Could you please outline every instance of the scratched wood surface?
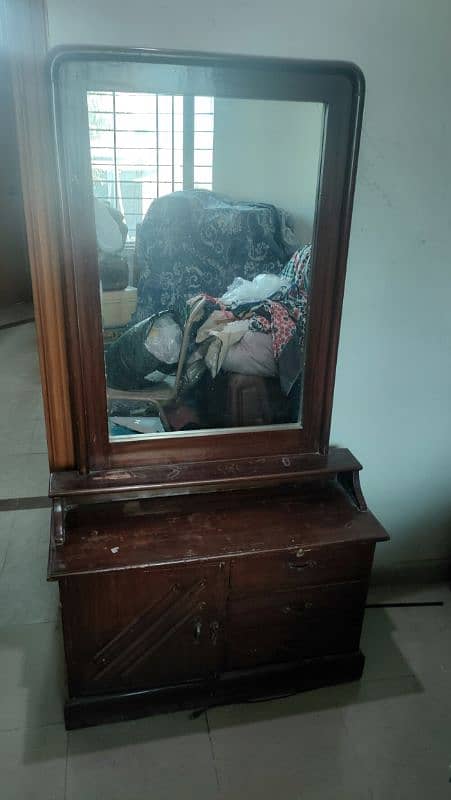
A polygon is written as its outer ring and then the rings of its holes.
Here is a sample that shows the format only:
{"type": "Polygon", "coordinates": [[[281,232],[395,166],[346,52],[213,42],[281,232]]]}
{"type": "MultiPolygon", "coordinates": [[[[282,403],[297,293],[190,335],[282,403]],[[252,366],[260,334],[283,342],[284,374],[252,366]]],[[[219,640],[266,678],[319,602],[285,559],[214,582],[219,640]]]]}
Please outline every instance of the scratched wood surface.
{"type": "Polygon", "coordinates": [[[298,548],[307,544],[322,547],[332,544],[381,541],[387,538],[386,532],[370,512],[360,512],[339,485],[332,484],[325,486],[310,485],[302,491],[290,489],[273,493],[253,491],[110,503],[78,507],[68,512],[66,520],[66,542],[61,547],[51,543],[48,577],[57,578],[63,575],[195,561],[199,559],[212,559],[298,548]]]}

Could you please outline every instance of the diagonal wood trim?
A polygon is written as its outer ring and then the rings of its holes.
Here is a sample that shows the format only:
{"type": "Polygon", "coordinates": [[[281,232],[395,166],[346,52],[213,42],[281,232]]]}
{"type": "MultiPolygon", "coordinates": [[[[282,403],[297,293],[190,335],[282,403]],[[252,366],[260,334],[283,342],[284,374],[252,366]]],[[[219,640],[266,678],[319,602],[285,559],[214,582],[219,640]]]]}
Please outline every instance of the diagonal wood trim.
{"type": "Polygon", "coordinates": [[[181,593],[178,587],[174,587],[170,592],[122,631],[122,635],[116,637],[101,651],[95,655],[93,660],[102,664],[94,676],[94,680],[99,680],[111,672],[125,676],[130,674],[143,660],[156,651],[184,624],[192,617],[196,606],[198,595],[204,591],[206,586],[206,582],[203,578],[181,593]],[[160,605],[166,606],[162,613],[157,613],[160,605]],[[175,620],[167,622],[167,619],[175,616],[175,620]],[[177,616],[181,611],[186,611],[181,616],[177,616]],[[122,649],[118,649],[118,644],[122,644],[122,649]],[[175,593],[175,599],[171,599],[175,593]],[[129,641],[125,643],[127,637],[129,641]]]}
{"type": "Polygon", "coordinates": [[[133,674],[142,663],[161,648],[168,640],[193,617],[195,607],[190,606],[184,614],[173,622],[171,626],[164,630],[159,638],[150,644],[148,648],[143,650],[136,658],[123,669],[121,673],[122,677],[127,677],[133,674]]]}
{"type": "Polygon", "coordinates": [[[130,646],[134,647],[143,630],[145,630],[147,635],[160,620],[163,615],[168,613],[172,606],[170,602],[175,596],[180,594],[180,587],[175,583],[166,594],[162,596],[141,614],[137,616],[127,625],[123,628],[94,655],[92,661],[97,664],[101,665],[102,671],[111,665],[117,658],[121,658],[130,646]],[[127,642],[131,639],[131,644],[127,642]]]}
{"type": "Polygon", "coordinates": [[[38,340],[38,346],[47,436],[50,469],[66,469],[75,467],[75,459],[69,386],[69,375],[65,337],[65,319],[62,290],[62,276],[58,244],[56,163],[52,147],[51,122],[48,89],[45,74],[47,47],[46,9],[44,0],[0,0],[0,6],[6,49],[10,59],[14,98],[24,206],[38,340]]]}

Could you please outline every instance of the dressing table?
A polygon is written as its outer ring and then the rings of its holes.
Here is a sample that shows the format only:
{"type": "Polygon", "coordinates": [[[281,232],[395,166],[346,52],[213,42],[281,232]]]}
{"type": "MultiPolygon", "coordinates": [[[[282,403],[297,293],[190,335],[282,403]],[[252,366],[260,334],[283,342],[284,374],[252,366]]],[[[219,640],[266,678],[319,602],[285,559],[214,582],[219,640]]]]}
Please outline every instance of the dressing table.
{"type": "MultiPolygon", "coordinates": [[[[360,678],[364,663],[359,641],[375,545],[389,536],[367,508],[359,483],[360,462],[346,449],[329,446],[332,399],[364,91],[363,75],[354,64],[153,51],[63,48],[51,56],[50,79],[58,177],[58,253],[64,314],[59,314],[67,366],[72,463],[55,464],[49,484],[52,503],[48,577],[59,584],[67,674],[66,725],[73,728],[180,708],[196,709],[227,702],[271,697],[360,678]],[[99,265],[101,248],[93,201],[120,209],[129,231],[120,257],[138,263],[137,307],[127,326],[131,351],[123,336],[109,345],[106,362],[99,265]],[[275,292],[230,306],[221,298],[235,278],[251,292],[262,272],[281,279],[275,292]],[[267,336],[270,366],[254,357],[240,372],[225,366],[242,341],[252,350],[256,333],[267,336]],[[187,333],[184,305],[197,295],[205,298],[201,315],[187,333]],[[154,334],[163,319],[176,334],[164,341],[169,349],[180,339],[175,357],[161,357],[162,334],[154,334]],[[117,386],[122,366],[139,348],[146,365],[138,376],[137,360],[127,361],[127,383],[117,386]],[[158,399],[173,383],[183,354],[177,387],[165,405],[158,399]],[[231,345],[229,323],[244,337],[231,345]],[[206,343],[201,341],[198,325],[207,325],[206,343]],[[207,326],[221,319],[219,334],[207,326]]],[[[50,440],[60,423],[50,408],[46,416],[50,440]]]]}

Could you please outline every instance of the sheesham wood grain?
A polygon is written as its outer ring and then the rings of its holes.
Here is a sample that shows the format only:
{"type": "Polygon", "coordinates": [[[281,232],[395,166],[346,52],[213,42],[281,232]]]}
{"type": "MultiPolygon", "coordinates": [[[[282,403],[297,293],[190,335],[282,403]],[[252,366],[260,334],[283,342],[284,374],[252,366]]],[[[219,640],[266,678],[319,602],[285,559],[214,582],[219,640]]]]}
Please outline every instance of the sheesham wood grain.
{"type": "MultiPolygon", "coordinates": [[[[78,324],[70,325],[72,357],[80,367],[79,396],[74,398],[74,428],[77,433],[77,452],[85,454],[79,466],[90,471],[153,465],[229,460],[244,452],[257,458],[276,454],[327,453],[339,328],[354,184],[364,96],[364,78],[354,64],[311,61],[292,61],[182,52],[75,47],[55,52],[52,64],[52,75],[57,110],[56,121],[60,135],[59,159],[63,186],[64,250],[67,255],[67,275],[78,305],[78,324]],[[109,441],[106,421],[103,340],[99,324],[98,281],[93,214],[91,205],[92,183],[88,140],[80,132],[87,128],[76,111],[81,106],[85,89],[82,81],[67,83],[67,70],[73,62],[108,59],[117,62],[146,62],[157,70],[161,64],[170,64],[173,93],[201,94],[320,102],[327,107],[319,181],[317,210],[313,242],[313,259],[303,389],[302,426],[276,426],[272,429],[232,430],[225,435],[213,430],[205,435],[198,431],[181,436],[159,437],[152,440],[137,436],[121,442],[109,441]]],[[[114,81],[104,85],[114,89],[114,81]]]]}
{"type": "MultiPolygon", "coordinates": [[[[51,543],[48,574],[51,579],[69,575],[153,567],[278,552],[288,550],[292,553],[306,546],[326,547],[350,544],[357,546],[387,539],[387,533],[370,512],[359,512],[339,485],[334,484],[326,486],[312,486],[301,493],[291,489],[284,492],[241,491],[148,500],[139,502],[120,502],[76,507],[66,515],[66,543],[62,546],[51,543]]],[[[338,546],[332,560],[340,564],[341,552],[338,546]]],[[[360,557],[366,564],[367,553],[362,549],[360,557]]]]}
{"type": "Polygon", "coordinates": [[[336,474],[358,472],[363,467],[347,448],[331,448],[327,455],[315,454],[281,454],[262,457],[247,456],[216,460],[211,455],[200,463],[185,460],[177,464],[162,463],[145,467],[132,466],[122,469],[97,470],[84,475],[74,471],[56,472],[50,476],[50,497],[64,497],[68,500],[89,500],[103,495],[108,496],[138,493],[139,498],[148,490],[151,494],[190,491],[198,491],[204,488],[239,488],[252,483],[282,484],[290,481],[320,479],[336,474]]]}
{"type": "Polygon", "coordinates": [[[45,66],[47,50],[46,13],[44,0],[2,0],[2,14],[5,44],[11,59],[11,69],[27,239],[32,281],[45,418],[50,469],[68,469],[76,466],[70,397],[61,268],[60,263],[56,161],[52,144],[50,108],[45,66]]]}

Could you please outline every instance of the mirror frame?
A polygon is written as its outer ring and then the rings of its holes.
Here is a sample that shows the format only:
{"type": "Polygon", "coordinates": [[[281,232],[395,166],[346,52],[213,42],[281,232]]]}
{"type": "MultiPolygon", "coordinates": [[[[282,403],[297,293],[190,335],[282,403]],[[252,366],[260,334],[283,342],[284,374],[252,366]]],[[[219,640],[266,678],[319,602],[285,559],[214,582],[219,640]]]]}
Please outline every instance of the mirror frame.
{"type": "Polygon", "coordinates": [[[71,400],[78,469],[82,473],[113,468],[212,461],[228,463],[244,457],[258,459],[274,455],[326,454],[328,450],[336,362],[365,86],[362,73],[356,65],[347,62],[291,60],[158,50],[64,47],[52,52],[50,60],[50,73],[61,200],[61,261],[64,274],[67,341],[69,345],[71,400]],[[91,171],[85,143],[65,128],[61,112],[61,78],[63,64],[88,60],[143,63],[170,66],[174,81],[174,93],[187,93],[242,98],[294,100],[325,104],[324,131],[313,241],[312,279],[306,345],[301,423],[261,428],[184,432],[148,439],[113,442],[108,435],[102,325],[97,260],[92,199],[91,171]],[[193,66],[197,77],[193,86],[193,66]]]}

